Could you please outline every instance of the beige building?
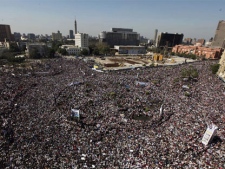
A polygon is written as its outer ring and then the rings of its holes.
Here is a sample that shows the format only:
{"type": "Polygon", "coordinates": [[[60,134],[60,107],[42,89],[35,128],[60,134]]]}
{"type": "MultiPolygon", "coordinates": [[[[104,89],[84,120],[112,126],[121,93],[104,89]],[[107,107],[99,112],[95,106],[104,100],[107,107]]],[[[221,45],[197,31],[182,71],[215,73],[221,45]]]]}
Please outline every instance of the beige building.
{"type": "Polygon", "coordinates": [[[59,30],[57,33],[52,33],[52,38],[53,42],[55,40],[62,40],[62,32],[61,34],[59,30]]]}

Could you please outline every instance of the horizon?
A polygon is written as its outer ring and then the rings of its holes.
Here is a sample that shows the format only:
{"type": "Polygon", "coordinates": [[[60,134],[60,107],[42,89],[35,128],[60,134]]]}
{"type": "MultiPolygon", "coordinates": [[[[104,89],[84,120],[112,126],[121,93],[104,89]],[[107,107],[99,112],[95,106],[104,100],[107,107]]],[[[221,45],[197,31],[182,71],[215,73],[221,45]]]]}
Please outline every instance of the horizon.
{"type": "Polygon", "coordinates": [[[142,36],[150,39],[154,38],[155,29],[158,29],[158,33],[162,32],[175,33],[183,33],[185,38],[205,39],[207,42],[212,36],[214,39],[215,32],[219,21],[225,19],[225,10],[220,6],[225,2],[222,0],[169,0],[170,1],[162,0],[116,0],[112,1],[100,0],[75,0],[77,1],[68,0],[62,1],[56,0],[2,0],[1,5],[5,7],[0,10],[1,24],[5,24],[10,25],[11,33],[18,32],[22,34],[34,33],[36,35],[46,34],[50,35],[54,32],[60,31],[64,37],[65,36],[69,35],[69,30],[74,30],[74,22],[76,18],[78,32],[82,33],[86,33],[90,36],[97,37],[100,32],[105,31],[109,31],[113,28],[129,28],[138,33],[142,36]]]}

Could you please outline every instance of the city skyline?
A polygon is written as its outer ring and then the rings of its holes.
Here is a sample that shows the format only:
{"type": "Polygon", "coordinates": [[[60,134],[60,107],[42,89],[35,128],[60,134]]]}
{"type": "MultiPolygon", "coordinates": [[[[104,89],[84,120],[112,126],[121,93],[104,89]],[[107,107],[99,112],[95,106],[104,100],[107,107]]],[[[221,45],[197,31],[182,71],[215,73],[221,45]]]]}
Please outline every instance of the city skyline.
{"type": "Polygon", "coordinates": [[[98,36],[99,33],[103,31],[110,31],[110,29],[114,27],[123,28],[132,28],[134,32],[138,32],[142,36],[146,37],[150,39],[154,39],[155,28],[158,32],[179,33],[183,33],[185,38],[205,38],[207,42],[212,37],[214,37],[219,20],[225,20],[225,8],[223,9],[224,0],[166,0],[116,0],[112,1],[106,0],[67,0],[63,1],[55,0],[2,0],[1,5],[0,16],[1,24],[8,24],[11,28],[11,32],[46,34],[50,35],[54,32],[60,31],[65,36],[69,35],[69,30],[74,30],[74,21],[77,20],[77,31],[83,33],[87,33],[91,36],[98,36]]]}

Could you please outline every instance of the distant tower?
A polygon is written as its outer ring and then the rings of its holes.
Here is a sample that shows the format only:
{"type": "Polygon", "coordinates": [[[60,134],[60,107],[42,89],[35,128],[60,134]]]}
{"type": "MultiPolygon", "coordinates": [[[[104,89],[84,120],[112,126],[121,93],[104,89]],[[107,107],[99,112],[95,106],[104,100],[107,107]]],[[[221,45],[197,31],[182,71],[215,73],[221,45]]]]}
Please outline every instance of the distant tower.
{"type": "Polygon", "coordinates": [[[74,37],[73,30],[69,30],[69,37],[70,39],[74,39],[74,37]]]}
{"type": "Polygon", "coordinates": [[[155,33],[154,42],[156,44],[157,37],[158,31],[158,29],[155,29],[155,33]]]}
{"type": "Polygon", "coordinates": [[[77,34],[77,23],[75,19],[75,34],[77,34]]]}

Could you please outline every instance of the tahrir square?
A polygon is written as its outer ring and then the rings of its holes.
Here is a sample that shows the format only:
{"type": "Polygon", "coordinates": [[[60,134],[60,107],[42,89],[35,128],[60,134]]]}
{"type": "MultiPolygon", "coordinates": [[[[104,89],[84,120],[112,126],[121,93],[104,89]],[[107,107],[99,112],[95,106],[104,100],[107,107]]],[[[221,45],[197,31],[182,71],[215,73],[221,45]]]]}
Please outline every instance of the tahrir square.
{"type": "Polygon", "coordinates": [[[159,33],[155,29],[155,38],[151,40],[145,39],[132,29],[122,28],[113,28],[110,32],[102,31],[98,38],[89,37],[87,33],[78,33],[76,21],[74,21],[74,30],[69,30],[69,37],[64,37],[59,31],[50,35],[43,35],[12,33],[9,25],[0,25],[1,56],[0,63],[0,126],[0,168],[104,168],[117,169],[142,168],[146,169],[159,168],[225,168],[225,130],[225,119],[224,84],[219,75],[223,78],[224,72],[225,53],[223,53],[225,42],[225,21],[219,21],[214,38],[209,40],[185,38],[182,33],[159,33]],[[21,49],[25,51],[13,57],[25,58],[24,62],[12,63],[3,55],[13,50],[21,49]],[[55,41],[61,43],[52,59],[48,58],[49,49],[55,41]],[[220,63],[219,73],[213,74],[210,68],[220,63]],[[90,44],[97,43],[101,48],[96,48],[91,51],[90,44]],[[194,56],[196,58],[185,58],[182,54],[194,56]],[[36,59],[36,55],[41,58],[36,59]],[[64,50],[65,54],[60,53],[64,50]]]}

